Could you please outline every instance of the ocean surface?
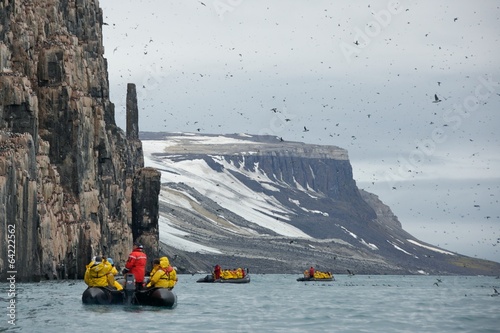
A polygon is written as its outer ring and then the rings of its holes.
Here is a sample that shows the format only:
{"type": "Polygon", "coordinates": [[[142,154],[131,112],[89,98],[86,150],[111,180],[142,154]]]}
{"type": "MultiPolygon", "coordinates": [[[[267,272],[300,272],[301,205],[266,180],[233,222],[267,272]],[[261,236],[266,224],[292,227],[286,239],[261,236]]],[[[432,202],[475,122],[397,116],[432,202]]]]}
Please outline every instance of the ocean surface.
{"type": "Polygon", "coordinates": [[[80,297],[86,287],[83,281],[71,280],[16,284],[15,326],[9,323],[8,296],[9,283],[0,283],[0,297],[3,313],[0,324],[0,332],[209,332],[321,332],[420,332],[500,332],[500,296],[493,298],[494,288],[500,291],[500,279],[491,277],[419,276],[356,276],[336,275],[334,282],[296,282],[297,275],[252,275],[250,284],[230,284],[196,283],[203,275],[179,275],[179,281],[174,290],[178,298],[178,306],[172,310],[144,306],[100,305],[83,305],[80,297]]]}

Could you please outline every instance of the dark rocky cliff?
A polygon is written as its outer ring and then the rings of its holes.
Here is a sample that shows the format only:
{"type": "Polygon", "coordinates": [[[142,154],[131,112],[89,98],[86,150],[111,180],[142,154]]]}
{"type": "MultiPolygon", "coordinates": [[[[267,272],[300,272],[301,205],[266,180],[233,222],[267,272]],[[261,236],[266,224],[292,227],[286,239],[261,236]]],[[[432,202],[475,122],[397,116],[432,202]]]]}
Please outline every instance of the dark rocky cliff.
{"type": "Polygon", "coordinates": [[[352,168],[349,160],[342,160],[331,158],[327,156],[318,157],[304,151],[295,155],[290,155],[288,151],[277,150],[272,154],[261,154],[246,156],[229,155],[224,156],[225,160],[237,165],[244,162],[244,168],[253,172],[257,166],[271,180],[275,182],[282,182],[290,185],[289,191],[276,193],[255,182],[252,187],[255,191],[272,195],[282,204],[289,205],[290,199],[296,200],[309,209],[321,211],[326,214],[317,216],[292,218],[289,223],[299,228],[314,237],[327,238],[334,236],[332,225],[339,222],[362,225],[369,221],[376,219],[376,215],[373,209],[362,199],[352,175],[352,168]],[[314,198],[301,189],[307,189],[315,194],[314,198]]]}
{"type": "Polygon", "coordinates": [[[15,266],[8,266],[6,245],[0,248],[0,274],[3,278],[8,270],[17,270],[17,280],[34,280],[59,276],[82,277],[87,263],[93,255],[103,253],[113,257],[117,263],[124,263],[131,247],[134,236],[146,244],[148,253],[154,255],[158,253],[157,200],[154,195],[159,187],[159,173],[153,169],[143,169],[142,147],[138,137],[136,86],[130,85],[127,100],[127,114],[130,125],[125,133],[115,125],[114,105],[110,102],[106,60],[102,40],[102,13],[97,0],[57,0],[21,1],[8,0],[0,2],[0,237],[6,244],[9,228],[15,228],[15,266]],[[149,196],[149,201],[133,199],[149,196]]]}

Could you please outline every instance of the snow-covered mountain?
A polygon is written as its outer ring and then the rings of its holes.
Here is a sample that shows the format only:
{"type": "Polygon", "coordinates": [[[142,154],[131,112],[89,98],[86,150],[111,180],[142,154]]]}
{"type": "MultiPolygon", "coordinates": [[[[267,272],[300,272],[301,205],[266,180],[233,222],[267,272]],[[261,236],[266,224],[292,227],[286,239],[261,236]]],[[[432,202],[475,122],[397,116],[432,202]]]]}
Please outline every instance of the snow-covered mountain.
{"type": "Polygon", "coordinates": [[[333,146],[312,145],[296,142],[285,142],[275,137],[246,135],[214,135],[181,133],[141,133],[146,166],[157,168],[162,173],[162,189],[160,195],[160,218],[159,223],[161,251],[171,257],[175,265],[183,272],[207,271],[217,263],[227,267],[245,266],[256,272],[299,272],[312,265],[318,268],[335,272],[382,273],[499,274],[500,264],[467,257],[433,246],[415,238],[403,230],[397,218],[376,196],[357,188],[346,150],[333,146]]]}

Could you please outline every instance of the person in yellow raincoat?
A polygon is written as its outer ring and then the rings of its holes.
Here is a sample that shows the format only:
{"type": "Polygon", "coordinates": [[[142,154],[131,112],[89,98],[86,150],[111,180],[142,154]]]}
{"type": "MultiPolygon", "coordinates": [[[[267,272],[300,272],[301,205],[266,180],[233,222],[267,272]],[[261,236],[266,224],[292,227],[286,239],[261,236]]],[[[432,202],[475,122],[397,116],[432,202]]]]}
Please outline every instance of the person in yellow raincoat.
{"type": "Polygon", "coordinates": [[[114,277],[118,272],[115,266],[114,267],[114,262],[112,258],[107,258],[107,262],[112,266],[111,270],[107,273],[108,286],[113,287],[120,291],[121,290],[123,290],[123,286],[118,282],[116,281],[114,277]]]}
{"type": "Polygon", "coordinates": [[[151,276],[150,281],[147,285],[148,288],[153,287],[173,289],[178,279],[177,278],[175,269],[171,265],[170,267],[169,261],[167,257],[162,257],[159,259],[155,259],[153,262],[153,269],[151,272],[151,276]]]}
{"type": "Polygon", "coordinates": [[[90,287],[104,287],[108,286],[108,279],[107,277],[113,266],[104,258],[98,256],[88,264],[86,270],[84,277],[84,282],[90,287]]]}

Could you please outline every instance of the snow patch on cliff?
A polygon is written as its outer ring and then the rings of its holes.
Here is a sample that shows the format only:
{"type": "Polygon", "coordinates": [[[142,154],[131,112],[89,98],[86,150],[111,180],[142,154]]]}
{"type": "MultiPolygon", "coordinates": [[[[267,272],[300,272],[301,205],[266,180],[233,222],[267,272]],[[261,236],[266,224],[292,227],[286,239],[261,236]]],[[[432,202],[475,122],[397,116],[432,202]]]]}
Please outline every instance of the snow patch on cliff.
{"type": "Polygon", "coordinates": [[[168,218],[161,216],[159,218],[159,235],[161,242],[178,249],[188,252],[211,253],[217,254],[221,254],[222,252],[215,248],[206,246],[190,241],[186,239],[190,234],[186,232],[180,230],[174,227],[170,222],[168,218]]]}
{"type": "MultiPolygon", "coordinates": [[[[312,238],[299,229],[283,221],[291,220],[289,215],[294,213],[274,198],[263,193],[256,192],[246,186],[229,171],[232,170],[260,183],[274,183],[260,169],[250,170],[245,169],[241,163],[239,168],[220,157],[214,155],[214,160],[223,166],[222,172],[215,172],[203,159],[196,159],[180,161],[173,161],[165,152],[165,148],[170,144],[170,140],[143,140],[143,146],[145,165],[156,168],[161,172],[161,179],[162,183],[168,182],[183,183],[199,191],[201,195],[208,197],[222,207],[236,213],[247,220],[284,236],[304,238],[312,238]],[[154,155],[159,153],[163,155],[154,155]]],[[[207,137],[208,140],[220,142],[232,142],[236,139],[219,137],[215,138],[207,137]]],[[[193,136],[189,139],[202,141],[202,137],[193,136]]]]}
{"type": "Polygon", "coordinates": [[[422,244],[410,239],[407,239],[407,241],[413,244],[427,249],[433,251],[440,253],[446,254],[449,255],[455,255],[455,254],[450,252],[433,247],[425,245],[422,244]]]}

